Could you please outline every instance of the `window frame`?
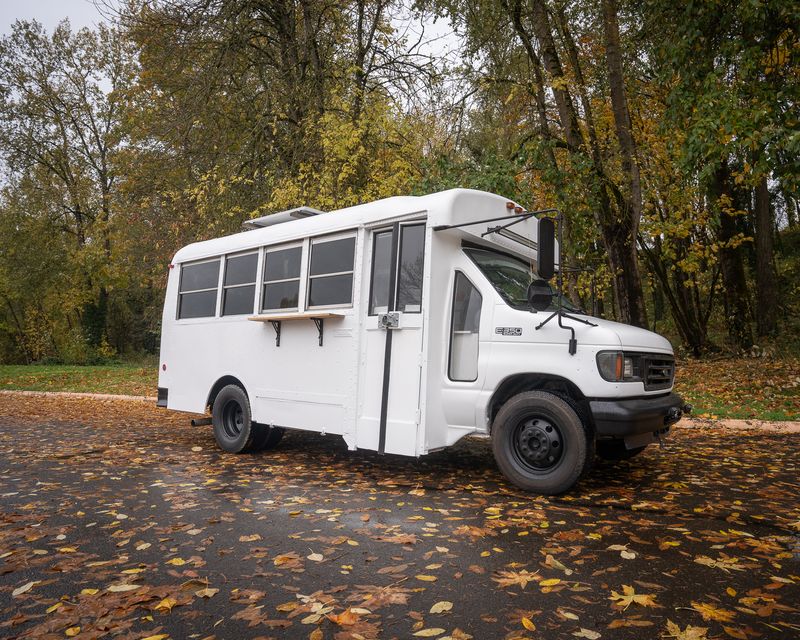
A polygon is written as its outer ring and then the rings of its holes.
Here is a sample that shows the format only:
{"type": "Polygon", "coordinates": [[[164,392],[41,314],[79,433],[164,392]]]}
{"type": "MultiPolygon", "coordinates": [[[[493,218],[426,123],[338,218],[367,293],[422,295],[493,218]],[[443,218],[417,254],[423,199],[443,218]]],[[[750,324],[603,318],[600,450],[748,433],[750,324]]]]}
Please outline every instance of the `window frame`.
{"type": "Polygon", "coordinates": [[[323,235],[309,238],[305,274],[305,285],[304,301],[306,310],[320,310],[338,308],[352,308],[354,304],[354,292],[356,281],[356,266],[358,251],[358,235],[355,229],[333,235],[323,235]],[[353,238],[353,246],[352,267],[350,271],[332,272],[314,275],[311,274],[311,265],[313,257],[313,249],[316,244],[322,244],[353,238]],[[324,305],[310,305],[312,279],[342,275],[351,275],[350,302],[324,305]]]}
{"type": "Polygon", "coordinates": [[[260,288],[258,305],[259,313],[264,313],[299,312],[301,309],[301,304],[304,295],[303,278],[305,271],[305,260],[306,254],[304,241],[296,241],[283,244],[270,245],[263,247],[263,262],[260,273],[260,288]],[[300,255],[298,276],[295,278],[286,278],[278,280],[266,281],[266,275],[267,257],[268,253],[291,249],[300,248],[300,255]],[[267,284],[272,284],[286,282],[291,282],[296,280],[298,283],[298,293],[297,304],[295,307],[277,308],[265,308],[265,288],[267,284]]]}
{"type": "MultiPolygon", "coordinates": [[[[374,291],[374,283],[375,249],[378,235],[388,233],[391,247],[391,235],[394,229],[390,226],[371,230],[372,240],[370,252],[369,278],[370,278],[367,302],[367,317],[374,317],[386,312],[372,311],[372,298],[374,291]]],[[[390,305],[387,300],[387,312],[390,305]]],[[[390,265],[390,275],[391,273],[391,263],[390,265]]],[[[399,259],[399,251],[398,256],[399,259]]]]}
{"type": "Polygon", "coordinates": [[[225,260],[220,281],[220,293],[217,313],[216,317],[233,317],[252,314],[255,307],[258,292],[255,288],[258,282],[259,249],[257,248],[223,255],[225,260]],[[230,285],[225,285],[225,278],[228,268],[228,260],[234,258],[249,256],[250,255],[256,255],[255,281],[230,285]],[[249,311],[241,313],[234,313],[224,314],[225,297],[227,290],[237,288],[247,287],[248,286],[254,286],[254,299],[249,311]]]}
{"type": "MultiPolygon", "coordinates": [[[[480,336],[480,321],[482,316],[483,306],[483,294],[471,279],[461,269],[454,269],[453,288],[451,298],[451,303],[450,324],[448,334],[447,379],[452,382],[461,383],[473,383],[477,381],[480,374],[478,365],[476,366],[476,374],[474,378],[465,380],[459,379],[455,379],[451,377],[451,369],[453,353],[453,339],[455,335],[454,324],[456,306],[455,301],[457,282],[459,274],[465,278],[466,280],[478,294],[480,298],[480,311],[477,335],[480,336]]],[[[480,361],[480,337],[478,343],[478,364],[480,361]]]]}
{"type": "Polygon", "coordinates": [[[423,312],[425,261],[425,256],[427,248],[427,220],[421,221],[411,221],[407,223],[401,223],[399,228],[400,236],[398,240],[397,263],[397,273],[396,275],[394,308],[404,314],[422,314],[423,312]],[[419,310],[415,311],[407,311],[397,309],[400,292],[400,280],[402,275],[400,269],[403,249],[404,229],[416,226],[423,227],[423,249],[422,253],[423,259],[423,263],[422,282],[420,288],[419,310]]]}
{"type": "Polygon", "coordinates": [[[221,261],[223,257],[221,254],[213,257],[204,258],[182,262],[178,265],[180,269],[178,281],[177,299],[175,321],[200,321],[217,317],[220,305],[219,290],[223,271],[221,261]],[[219,262],[218,268],[217,281],[216,285],[212,287],[188,291],[181,291],[183,282],[184,268],[214,262],[219,262]],[[212,291],[216,292],[214,310],[213,315],[189,317],[181,317],[181,310],[182,296],[186,294],[210,292],[212,291]]]}

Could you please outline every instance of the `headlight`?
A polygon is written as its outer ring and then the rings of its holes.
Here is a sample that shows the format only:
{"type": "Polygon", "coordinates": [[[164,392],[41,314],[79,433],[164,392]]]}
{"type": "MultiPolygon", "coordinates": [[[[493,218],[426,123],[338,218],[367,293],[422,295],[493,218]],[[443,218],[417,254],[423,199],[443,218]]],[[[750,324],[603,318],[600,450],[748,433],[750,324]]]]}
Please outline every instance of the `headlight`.
{"type": "Polygon", "coordinates": [[[627,355],[622,352],[601,352],[597,354],[597,364],[600,375],[606,380],[611,382],[630,381],[641,380],[641,357],[637,355],[627,355]]]}

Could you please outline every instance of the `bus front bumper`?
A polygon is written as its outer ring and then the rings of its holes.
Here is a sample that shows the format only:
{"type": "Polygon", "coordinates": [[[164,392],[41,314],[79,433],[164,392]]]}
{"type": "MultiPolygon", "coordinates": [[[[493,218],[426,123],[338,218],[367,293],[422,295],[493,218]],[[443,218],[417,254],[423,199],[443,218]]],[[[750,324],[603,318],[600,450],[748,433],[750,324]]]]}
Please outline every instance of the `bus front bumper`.
{"type": "Polygon", "coordinates": [[[589,403],[597,437],[625,438],[641,434],[656,433],[667,429],[680,420],[683,415],[691,412],[692,406],[685,403],[681,397],[673,392],[663,396],[625,399],[603,400],[591,400],[589,403]]]}

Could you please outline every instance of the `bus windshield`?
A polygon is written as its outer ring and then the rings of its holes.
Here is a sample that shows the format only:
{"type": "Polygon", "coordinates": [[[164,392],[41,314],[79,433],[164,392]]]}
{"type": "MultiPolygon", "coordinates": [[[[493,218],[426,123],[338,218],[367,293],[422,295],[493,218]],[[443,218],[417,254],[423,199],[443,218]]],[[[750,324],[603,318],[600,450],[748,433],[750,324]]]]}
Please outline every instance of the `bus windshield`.
{"type": "MultiPolygon", "coordinates": [[[[484,248],[470,247],[465,247],[464,251],[478,267],[491,283],[502,298],[511,307],[522,310],[531,310],[526,297],[529,283],[537,277],[530,264],[510,255],[484,248]]],[[[560,296],[563,310],[575,313],[585,313],[564,296],[560,296]]],[[[553,300],[547,311],[555,311],[558,303],[558,296],[554,290],[553,300]]]]}

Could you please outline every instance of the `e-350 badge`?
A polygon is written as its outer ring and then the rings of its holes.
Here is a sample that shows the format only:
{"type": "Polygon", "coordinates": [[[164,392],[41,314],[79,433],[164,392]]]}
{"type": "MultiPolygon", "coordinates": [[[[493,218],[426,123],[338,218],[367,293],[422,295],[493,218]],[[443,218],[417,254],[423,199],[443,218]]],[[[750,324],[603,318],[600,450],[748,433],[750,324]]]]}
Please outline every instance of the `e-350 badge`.
{"type": "Polygon", "coordinates": [[[509,336],[522,336],[522,327],[495,327],[495,333],[500,335],[509,336]]]}

